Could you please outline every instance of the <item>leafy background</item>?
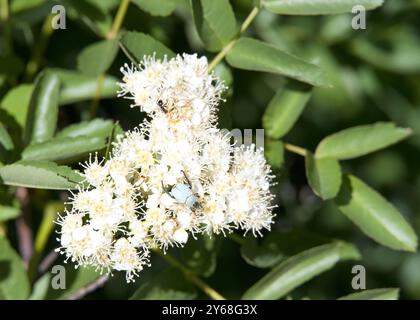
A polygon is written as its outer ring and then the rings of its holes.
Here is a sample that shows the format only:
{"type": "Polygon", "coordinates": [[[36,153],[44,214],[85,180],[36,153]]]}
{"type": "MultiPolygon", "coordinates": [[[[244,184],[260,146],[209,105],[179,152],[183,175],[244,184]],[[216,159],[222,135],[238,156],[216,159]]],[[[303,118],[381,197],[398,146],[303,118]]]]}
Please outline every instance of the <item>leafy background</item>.
{"type": "Polygon", "coordinates": [[[420,255],[416,252],[420,221],[419,205],[420,91],[420,36],[419,32],[420,0],[392,1],[368,0],[291,0],[287,1],[213,0],[76,0],[0,0],[0,211],[0,299],[192,299],[196,298],[301,299],[334,299],[351,294],[352,267],[358,263],[366,267],[367,290],[347,298],[372,299],[420,299],[420,255]],[[259,240],[234,234],[227,237],[200,238],[183,249],[172,249],[167,256],[153,255],[152,267],[145,270],[134,284],[126,285],[123,274],[117,273],[108,279],[88,269],[75,270],[71,264],[66,264],[67,290],[51,290],[51,265],[64,263],[53,251],[57,244],[53,221],[68,195],[65,190],[80,182],[78,161],[86,160],[90,152],[98,151],[105,154],[116,135],[139,124],[144,116],[136,109],[130,109],[128,100],[116,98],[116,82],[121,76],[119,69],[124,63],[141,60],[142,56],[153,52],[159,57],[185,52],[205,55],[229,88],[219,113],[220,128],[265,129],[265,153],[276,174],[276,225],[259,240]],[[369,8],[366,30],[352,30],[350,10],[357,3],[369,8]],[[51,8],[58,3],[66,8],[66,29],[52,30],[51,8]]]}

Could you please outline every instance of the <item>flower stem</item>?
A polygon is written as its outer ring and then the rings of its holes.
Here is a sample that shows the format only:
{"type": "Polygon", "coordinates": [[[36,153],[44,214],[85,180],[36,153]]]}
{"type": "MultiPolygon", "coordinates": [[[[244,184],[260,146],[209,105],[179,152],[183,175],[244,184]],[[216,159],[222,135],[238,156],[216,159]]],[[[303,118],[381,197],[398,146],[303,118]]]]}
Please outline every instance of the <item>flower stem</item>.
{"type": "Polygon", "coordinates": [[[225,45],[222,49],[213,59],[209,64],[208,70],[210,71],[214,69],[221,60],[225,57],[236,42],[239,39],[243,32],[245,32],[251,24],[257,15],[259,11],[259,6],[255,6],[246,18],[242,24],[237,34],[229,43],[225,45]]]}
{"type": "Polygon", "coordinates": [[[291,144],[285,143],[284,145],[285,149],[289,151],[290,152],[300,155],[304,157],[306,156],[308,151],[305,149],[301,147],[291,144]]]}
{"type": "Polygon", "coordinates": [[[190,281],[203,291],[207,295],[214,300],[226,300],[222,295],[212,288],[201,279],[194,274],[193,272],[188,269],[173,257],[172,256],[157,249],[152,250],[157,253],[169,263],[173,266],[179,269],[188,279],[190,281]]]}
{"type": "Polygon", "coordinates": [[[0,21],[1,27],[4,31],[3,30],[3,34],[4,52],[0,52],[0,54],[5,54],[3,55],[9,54],[12,52],[11,31],[9,20],[10,16],[9,17],[10,14],[8,0],[0,0],[0,21]]]}
{"type": "Polygon", "coordinates": [[[34,252],[29,265],[29,277],[32,281],[36,276],[38,264],[53,229],[54,224],[53,223],[54,220],[58,211],[63,211],[64,207],[63,203],[54,201],[47,204],[44,210],[43,217],[39,228],[35,238],[34,252]]]}
{"type": "MultiPolygon", "coordinates": [[[[112,40],[116,38],[121,28],[127,12],[129,6],[130,0],[121,0],[120,4],[114,19],[111,29],[104,37],[108,40],[112,40]]],[[[90,115],[91,119],[95,118],[98,110],[100,97],[103,83],[105,78],[105,73],[98,76],[96,84],[96,90],[95,95],[91,103],[90,111],[90,115]]]]}
{"type": "Polygon", "coordinates": [[[30,200],[29,192],[27,188],[21,187],[16,188],[16,197],[19,202],[21,207],[22,213],[15,221],[16,225],[16,230],[19,242],[19,250],[22,257],[22,260],[26,269],[28,268],[30,259],[31,259],[33,252],[33,237],[30,220],[31,219],[30,200]]]}
{"type": "Polygon", "coordinates": [[[81,299],[90,293],[98,289],[99,288],[104,286],[109,279],[109,275],[103,275],[92,282],[83,287],[78,290],[67,299],[70,300],[79,300],[81,299]]]}
{"type": "Polygon", "coordinates": [[[131,0],[122,0],[119,7],[113,22],[113,24],[110,31],[106,34],[106,39],[110,40],[115,38],[118,34],[120,30],[126,14],[130,1],[131,0]]]}
{"type": "Polygon", "coordinates": [[[38,71],[39,67],[50,37],[54,30],[52,27],[52,23],[53,15],[49,14],[45,19],[41,29],[39,37],[33,50],[31,58],[26,67],[26,73],[25,78],[27,81],[31,81],[33,77],[36,73],[38,71]]]}
{"type": "Polygon", "coordinates": [[[91,103],[90,110],[90,115],[91,119],[95,118],[99,105],[99,101],[100,99],[102,86],[105,78],[105,74],[101,74],[97,77],[96,86],[95,95],[91,103]]]}

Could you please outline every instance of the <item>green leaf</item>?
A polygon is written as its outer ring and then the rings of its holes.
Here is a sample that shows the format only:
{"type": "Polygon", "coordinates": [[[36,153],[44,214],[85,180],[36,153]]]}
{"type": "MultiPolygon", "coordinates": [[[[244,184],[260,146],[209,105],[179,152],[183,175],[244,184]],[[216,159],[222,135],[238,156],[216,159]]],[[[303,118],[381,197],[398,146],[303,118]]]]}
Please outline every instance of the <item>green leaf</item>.
{"type": "Polygon", "coordinates": [[[233,76],[231,68],[224,63],[225,62],[220,62],[215,66],[214,71],[215,75],[221,80],[222,80],[224,85],[231,88],[233,81],[233,76]]]}
{"type": "Polygon", "coordinates": [[[142,61],[145,55],[151,55],[155,54],[156,58],[162,59],[166,56],[169,58],[176,56],[174,55],[176,54],[164,45],[150,36],[146,34],[138,32],[130,31],[126,31],[128,32],[123,32],[121,37],[120,42],[121,47],[124,52],[133,63],[138,64],[142,61]]]}
{"type": "Polygon", "coordinates": [[[398,300],[399,294],[399,289],[397,288],[385,288],[381,289],[377,289],[365,290],[344,296],[338,299],[339,300],[398,300]]]}
{"type": "Polygon", "coordinates": [[[31,84],[22,84],[10,90],[5,96],[1,102],[0,108],[6,111],[10,115],[19,123],[21,127],[24,127],[29,106],[30,100],[33,90],[34,86],[31,84]]]}
{"type": "Polygon", "coordinates": [[[394,123],[388,122],[378,122],[374,124],[358,126],[346,129],[333,134],[323,139],[318,146],[315,153],[317,158],[332,157],[342,160],[355,158],[384,148],[396,143],[410,136],[412,132],[411,129],[398,127],[394,123]]]}
{"type": "Polygon", "coordinates": [[[85,121],[68,126],[56,134],[55,138],[62,138],[84,136],[90,136],[105,137],[109,135],[112,130],[114,123],[110,120],[104,120],[99,118],[89,121],[85,121]]]}
{"type": "Polygon", "coordinates": [[[307,85],[293,81],[286,84],[286,86],[278,91],[277,92],[270,102],[263,116],[263,126],[267,135],[272,138],[277,139],[282,137],[289,132],[303,111],[311,96],[312,88],[307,85]]]}
{"type": "Polygon", "coordinates": [[[21,11],[32,9],[46,2],[46,0],[14,0],[14,1],[10,3],[10,8],[11,12],[16,13],[20,12],[21,11]]]}
{"type": "Polygon", "coordinates": [[[323,15],[334,14],[351,13],[354,6],[361,5],[367,10],[375,9],[383,4],[383,0],[263,0],[262,3],[265,8],[272,12],[277,14],[294,15],[323,15]]]}
{"type": "Polygon", "coordinates": [[[244,243],[241,247],[241,255],[246,262],[254,267],[263,268],[269,268],[273,267],[283,260],[304,250],[310,249],[311,247],[321,245],[331,241],[327,238],[302,230],[295,230],[288,232],[280,232],[272,231],[260,239],[251,236],[247,237],[244,243]]]}
{"type": "MultiPolygon", "coordinates": [[[[88,76],[81,73],[69,70],[53,68],[48,70],[57,75],[62,83],[62,87],[60,91],[60,99],[59,101],[60,105],[64,105],[91,99],[97,94],[97,77],[88,76]]],[[[106,76],[102,82],[100,93],[100,98],[111,98],[116,97],[118,89],[116,77],[106,76]]]]}
{"type": "Polygon", "coordinates": [[[0,177],[3,183],[7,185],[20,186],[43,189],[63,190],[75,188],[77,184],[81,183],[83,181],[83,177],[69,167],[65,166],[59,166],[53,162],[32,160],[22,160],[0,168],[0,177]]]}
{"type": "Polygon", "coordinates": [[[197,240],[191,241],[188,242],[181,251],[183,261],[185,266],[190,270],[199,275],[207,277],[213,274],[216,268],[217,262],[217,256],[221,243],[221,239],[218,237],[210,237],[206,235],[200,235],[197,240]]]}
{"type": "Polygon", "coordinates": [[[173,268],[168,268],[147,282],[141,285],[131,297],[130,300],[190,300],[195,299],[197,295],[195,288],[185,277],[185,275],[178,270],[173,268]]]}
{"type": "Polygon", "coordinates": [[[357,178],[350,175],[345,174],[340,192],[335,201],[340,211],[356,224],[364,233],[381,244],[389,247],[393,249],[414,252],[417,246],[417,237],[413,230],[396,208],[385,199],[381,195],[357,178]]]}
{"type": "MultiPolygon", "coordinates": [[[[96,95],[97,87],[97,77],[88,76],[84,74],[75,71],[55,68],[47,69],[58,76],[62,85],[59,94],[59,105],[65,105],[92,99],[96,95]]],[[[0,108],[6,110],[8,114],[14,117],[19,124],[24,127],[31,97],[34,86],[32,85],[24,84],[16,87],[8,92],[0,104],[0,108]]],[[[117,78],[110,76],[105,76],[101,86],[100,98],[111,98],[116,97],[118,89],[117,82],[117,78]]]]}
{"type": "Polygon", "coordinates": [[[1,122],[0,124],[0,145],[4,145],[2,146],[7,150],[12,150],[14,147],[13,141],[5,127],[1,122]]]}
{"type": "Polygon", "coordinates": [[[46,141],[53,136],[56,128],[58,115],[58,104],[60,84],[59,78],[54,74],[47,71],[40,75],[37,80],[31,98],[26,123],[24,134],[25,142],[27,144],[46,141]]]}
{"type": "Polygon", "coordinates": [[[107,137],[96,136],[98,137],[86,136],[78,136],[76,137],[71,137],[55,138],[45,142],[33,144],[24,149],[22,155],[22,159],[27,160],[45,160],[54,161],[62,163],[64,161],[76,160],[92,152],[101,150],[106,147],[107,137]]]}
{"type": "Polygon", "coordinates": [[[19,216],[21,211],[19,208],[13,206],[9,206],[1,205],[0,203],[0,222],[5,221],[12,219],[13,219],[19,216]]]}
{"type": "Polygon", "coordinates": [[[264,151],[266,159],[270,166],[274,169],[279,169],[282,167],[284,160],[284,147],[282,142],[280,141],[270,140],[265,142],[264,151]]]}
{"type": "Polygon", "coordinates": [[[255,39],[243,37],[234,43],[233,47],[228,53],[226,57],[228,63],[232,66],[240,69],[267,72],[283,75],[316,86],[329,86],[329,82],[326,77],[326,74],[317,66],[292,55],[286,53],[271,45],[255,39]]]}
{"type": "Polygon", "coordinates": [[[374,39],[370,39],[366,37],[356,37],[350,44],[350,48],[352,53],[369,64],[377,68],[400,74],[417,74],[420,70],[420,60],[417,58],[420,54],[420,47],[417,35],[406,30],[402,30],[394,33],[389,33],[387,37],[379,42],[374,39]]]}
{"type": "Polygon", "coordinates": [[[284,296],[291,291],[314,277],[327,270],[332,268],[335,264],[341,260],[350,259],[358,259],[359,257],[357,250],[353,245],[337,242],[312,248],[296,255],[288,259],[281,263],[267,274],[244,293],[242,299],[254,299],[258,300],[267,299],[278,299],[284,296]]]}
{"type": "MultiPolygon", "coordinates": [[[[104,10],[103,6],[98,5],[92,1],[88,0],[80,0],[76,1],[68,0],[60,0],[61,4],[63,4],[65,8],[70,10],[73,9],[76,14],[76,19],[82,21],[99,36],[104,37],[110,29],[112,25],[112,18],[110,14],[104,10]]],[[[101,2],[105,2],[104,0],[101,2]]]]}
{"type": "Polygon", "coordinates": [[[176,9],[180,2],[180,0],[167,0],[163,1],[149,0],[132,0],[132,2],[136,5],[142,10],[154,16],[167,16],[169,15],[176,9]]]}
{"type": "Polygon", "coordinates": [[[90,45],[82,50],[78,56],[77,60],[78,66],[79,71],[87,75],[96,77],[106,72],[113,62],[115,58],[118,51],[118,40],[103,40],[90,45]]]}
{"type": "Polygon", "coordinates": [[[6,238],[0,238],[0,299],[15,299],[22,300],[28,297],[30,288],[29,283],[22,260],[10,245],[6,238]]]}
{"type": "Polygon", "coordinates": [[[29,297],[28,296],[28,300],[41,300],[45,299],[48,291],[51,287],[51,277],[52,277],[51,273],[47,272],[45,274],[38,279],[37,279],[33,285],[32,291],[29,297]]]}
{"type": "Polygon", "coordinates": [[[335,197],[339,191],[341,183],[342,176],[340,167],[339,163],[336,159],[332,158],[324,158],[318,159],[313,156],[313,154],[308,151],[306,154],[305,159],[306,175],[310,186],[316,195],[320,196],[323,200],[327,200],[335,197]]]}
{"type": "Polygon", "coordinates": [[[219,51],[236,35],[237,31],[235,16],[231,6],[228,0],[191,0],[191,5],[195,24],[197,31],[207,50],[212,51],[219,51]]]}

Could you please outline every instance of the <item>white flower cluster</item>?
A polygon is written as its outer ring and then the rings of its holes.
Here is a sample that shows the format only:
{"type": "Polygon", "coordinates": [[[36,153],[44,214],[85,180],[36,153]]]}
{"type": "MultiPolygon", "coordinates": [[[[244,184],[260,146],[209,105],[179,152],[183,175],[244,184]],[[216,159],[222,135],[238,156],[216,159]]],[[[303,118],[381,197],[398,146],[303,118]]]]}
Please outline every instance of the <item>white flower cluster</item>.
{"type": "Polygon", "coordinates": [[[103,271],[122,270],[126,272],[127,282],[131,281],[148,262],[149,250],[155,247],[166,251],[169,246],[181,246],[198,233],[216,234],[230,232],[235,229],[250,231],[255,235],[260,234],[262,229],[270,229],[273,219],[271,201],[273,197],[269,190],[272,178],[262,150],[251,146],[233,147],[229,137],[216,128],[216,110],[225,86],[212,74],[208,74],[207,58],[184,54],[170,60],[158,60],[148,56],[138,68],[126,66],[122,69],[124,76],[119,95],[125,95],[134,101],[132,106],[139,106],[150,118],[134,130],[119,137],[114,145],[110,159],[106,161],[93,156],[85,166],[84,174],[88,187],[80,187],[71,200],[71,209],[58,219],[61,246],[59,250],[78,265],[92,265],[103,271]]]}

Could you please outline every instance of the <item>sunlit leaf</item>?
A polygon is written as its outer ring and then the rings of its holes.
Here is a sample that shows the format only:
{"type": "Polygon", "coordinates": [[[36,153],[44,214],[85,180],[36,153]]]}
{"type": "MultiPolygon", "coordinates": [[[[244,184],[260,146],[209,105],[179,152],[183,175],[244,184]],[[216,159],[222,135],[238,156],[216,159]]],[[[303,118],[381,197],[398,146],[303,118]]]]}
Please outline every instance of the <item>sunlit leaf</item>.
{"type": "Polygon", "coordinates": [[[49,189],[53,189],[57,190],[64,189],[70,189],[75,188],[77,184],[82,182],[83,178],[79,174],[68,167],[64,166],[59,166],[53,162],[45,161],[23,160],[12,164],[4,166],[0,168],[0,181],[7,185],[22,186],[30,188],[49,189]]]}
{"type": "Polygon", "coordinates": [[[118,51],[118,40],[104,40],[92,44],[85,48],[80,53],[77,58],[79,71],[87,75],[92,76],[98,76],[106,72],[113,62],[118,51]]]}
{"type": "Polygon", "coordinates": [[[398,300],[399,294],[399,289],[393,288],[388,288],[384,289],[377,289],[365,290],[344,296],[338,299],[339,300],[398,300]]]}
{"type": "Polygon", "coordinates": [[[149,0],[132,0],[132,2],[144,11],[154,16],[168,16],[174,11],[181,1],[182,0],[167,0],[163,1],[149,0]]]}
{"type": "Polygon", "coordinates": [[[329,82],[326,77],[325,73],[317,66],[285,52],[271,45],[255,39],[243,37],[239,39],[228,53],[226,57],[228,63],[232,66],[236,68],[248,70],[267,72],[278,74],[288,77],[310,84],[317,86],[328,86],[329,82]]]}
{"type": "Polygon", "coordinates": [[[34,85],[30,84],[21,84],[7,92],[0,104],[0,109],[6,110],[8,114],[12,116],[22,127],[24,127],[31,97],[34,85]]]}
{"type": "Polygon", "coordinates": [[[278,299],[285,296],[289,292],[318,275],[332,268],[335,264],[341,260],[352,259],[359,259],[360,257],[356,248],[349,244],[340,242],[324,245],[313,248],[298,254],[282,262],[267,274],[244,293],[242,299],[254,299],[258,300],[267,299],[278,299]]]}
{"type": "Polygon", "coordinates": [[[276,265],[283,260],[302,251],[310,249],[312,247],[328,243],[330,239],[310,232],[299,230],[295,230],[288,232],[277,232],[273,230],[262,238],[258,239],[252,236],[248,236],[241,247],[241,255],[247,263],[255,267],[262,268],[269,268],[276,265]]]}
{"type": "Polygon", "coordinates": [[[343,183],[339,194],[336,199],[339,210],[351,220],[367,235],[381,244],[397,250],[402,250],[411,252],[416,251],[417,243],[417,237],[412,228],[394,206],[381,196],[381,195],[357,178],[350,175],[343,176],[343,183]]]}
{"type": "Polygon", "coordinates": [[[12,139],[7,131],[5,127],[1,122],[0,125],[0,145],[1,145],[7,150],[12,150],[14,146],[13,143],[12,139]]]}
{"type": "Polygon", "coordinates": [[[273,138],[280,138],[289,132],[303,111],[311,95],[311,87],[297,82],[289,82],[285,87],[277,91],[277,92],[270,102],[263,116],[263,126],[267,135],[273,138]]]}
{"type": "Polygon", "coordinates": [[[396,143],[408,137],[412,133],[411,129],[398,127],[393,123],[379,122],[371,125],[365,125],[349,128],[333,134],[322,140],[318,146],[315,154],[317,158],[324,158],[328,157],[343,160],[358,157],[381,149],[396,143]]]}
{"type": "Polygon", "coordinates": [[[210,51],[217,51],[222,49],[236,34],[237,30],[235,16],[228,0],[191,0],[191,4],[195,25],[199,35],[205,46],[210,51]]]}
{"type": "Polygon", "coordinates": [[[335,197],[339,191],[341,183],[341,171],[340,166],[337,160],[333,158],[324,158],[318,159],[314,157],[312,153],[307,152],[305,157],[305,161],[306,175],[308,179],[309,184],[314,192],[320,197],[324,200],[327,200],[335,197]]]}
{"type": "Polygon", "coordinates": [[[355,6],[362,6],[366,10],[375,9],[383,4],[383,0],[265,0],[261,2],[265,8],[277,14],[296,15],[315,15],[338,14],[350,12],[350,14],[355,6]]]}
{"type": "Polygon", "coordinates": [[[273,169],[278,169],[282,167],[284,160],[284,147],[282,142],[281,141],[269,140],[270,141],[265,141],[264,149],[264,153],[268,163],[273,169]]]}
{"type": "Polygon", "coordinates": [[[70,137],[54,138],[45,142],[32,144],[22,151],[22,159],[27,160],[46,160],[60,162],[78,159],[83,156],[95,151],[98,151],[106,147],[107,141],[106,137],[100,136],[79,136],[75,137],[70,137]]]}
{"type": "Polygon", "coordinates": [[[16,218],[17,217],[20,215],[21,211],[19,208],[13,206],[9,206],[1,205],[0,203],[0,222],[16,218]]]}
{"type": "MultiPolygon", "coordinates": [[[[60,105],[64,105],[91,99],[97,95],[98,85],[97,77],[88,76],[76,71],[54,68],[49,70],[58,76],[62,84],[62,87],[60,91],[60,97],[59,101],[60,105]]],[[[119,87],[117,85],[117,79],[111,76],[105,76],[101,84],[99,94],[100,98],[111,98],[116,96],[119,87]]]]}
{"type": "Polygon", "coordinates": [[[137,64],[141,62],[146,55],[151,55],[155,54],[156,58],[164,59],[164,56],[171,57],[176,56],[171,50],[161,43],[150,36],[146,34],[132,31],[131,32],[123,32],[120,40],[120,44],[125,54],[129,57],[131,61],[137,64]]]}
{"type": "Polygon", "coordinates": [[[56,128],[58,115],[58,106],[60,83],[59,78],[54,74],[48,71],[41,74],[37,80],[31,98],[25,126],[24,136],[26,144],[39,142],[43,142],[51,138],[54,134],[56,128]]]}
{"type": "Polygon", "coordinates": [[[62,130],[57,133],[55,137],[58,138],[74,137],[83,136],[98,136],[96,137],[108,136],[112,130],[114,123],[110,120],[105,120],[97,118],[90,121],[85,121],[68,126],[62,130]]]}
{"type": "Polygon", "coordinates": [[[0,299],[25,299],[28,297],[30,288],[29,285],[29,281],[26,274],[22,260],[10,245],[6,238],[0,238],[0,299]]]}

